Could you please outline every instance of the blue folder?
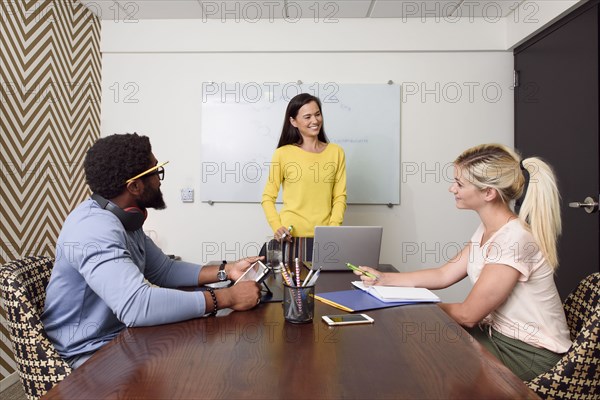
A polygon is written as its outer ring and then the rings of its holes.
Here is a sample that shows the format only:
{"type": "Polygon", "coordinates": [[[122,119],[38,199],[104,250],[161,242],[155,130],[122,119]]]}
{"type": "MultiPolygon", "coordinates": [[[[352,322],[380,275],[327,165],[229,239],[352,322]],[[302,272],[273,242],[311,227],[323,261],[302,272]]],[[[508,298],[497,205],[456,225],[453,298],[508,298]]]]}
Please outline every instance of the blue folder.
{"type": "Polygon", "coordinates": [[[322,293],[316,293],[315,298],[327,304],[345,311],[353,312],[392,307],[410,304],[415,304],[410,302],[384,302],[369,294],[361,290],[353,289],[348,290],[322,293]]]}

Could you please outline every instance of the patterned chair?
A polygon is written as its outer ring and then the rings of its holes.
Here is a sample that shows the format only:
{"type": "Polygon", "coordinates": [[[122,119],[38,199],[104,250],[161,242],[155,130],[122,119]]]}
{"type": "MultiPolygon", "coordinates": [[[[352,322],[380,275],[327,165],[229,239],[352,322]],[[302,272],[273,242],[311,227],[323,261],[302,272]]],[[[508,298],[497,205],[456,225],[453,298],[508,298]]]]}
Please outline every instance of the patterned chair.
{"type": "Polygon", "coordinates": [[[48,257],[27,257],[20,260],[9,262],[0,267],[0,295],[2,299],[1,303],[7,314],[7,320],[21,382],[28,398],[33,399],[39,398],[71,372],[71,368],[59,355],[47,336],[40,318],[44,306],[46,289],[51,273],[53,265],[53,259],[48,257]]]}
{"type": "Polygon", "coordinates": [[[600,340],[600,273],[594,273],[583,280],[578,286],[565,300],[564,307],[573,343],[571,348],[551,370],[525,383],[542,398],[553,399],[600,399],[600,340]]]}

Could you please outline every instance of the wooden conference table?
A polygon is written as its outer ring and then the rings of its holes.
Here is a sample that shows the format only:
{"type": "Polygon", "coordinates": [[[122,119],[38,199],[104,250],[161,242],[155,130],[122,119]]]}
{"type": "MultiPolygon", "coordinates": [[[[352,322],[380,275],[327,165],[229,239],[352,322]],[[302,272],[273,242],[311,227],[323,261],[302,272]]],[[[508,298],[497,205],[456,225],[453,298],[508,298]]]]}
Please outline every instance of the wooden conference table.
{"type": "MultiPolygon", "coordinates": [[[[128,328],[49,392],[44,398],[75,399],[139,398],[150,399],[393,399],[412,398],[424,399],[447,398],[538,398],[519,379],[484,350],[458,325],[434,304],[414,305],[368,311],[375,324],[328,327],[321,319],[321,315],[345,313],[316,300],[314,322],[298,325],[284,322],[281,303],[262,303],[255,309],[214,318],[204,318],[154,327],[128,328]]],[[[356,276],[349,272],[322,273],[317,284],[317,292],[349,289],[356,276]]]]}

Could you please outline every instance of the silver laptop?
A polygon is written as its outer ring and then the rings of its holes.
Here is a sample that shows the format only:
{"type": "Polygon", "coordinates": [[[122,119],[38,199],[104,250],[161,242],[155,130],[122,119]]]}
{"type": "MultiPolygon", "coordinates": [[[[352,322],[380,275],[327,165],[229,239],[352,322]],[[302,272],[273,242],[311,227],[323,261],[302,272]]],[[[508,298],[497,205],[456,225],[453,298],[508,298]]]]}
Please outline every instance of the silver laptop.
{"type": "Polygon", "coordinates": [[[348,262],[357,266],[362,265],[376,267],[378,266],[380,253],[383,228],[380,226],[317,226],[315,228],[312,263],[313,268],[317,268],[321,265],[323,270],[350,270],[345,266],[348,262]]]}

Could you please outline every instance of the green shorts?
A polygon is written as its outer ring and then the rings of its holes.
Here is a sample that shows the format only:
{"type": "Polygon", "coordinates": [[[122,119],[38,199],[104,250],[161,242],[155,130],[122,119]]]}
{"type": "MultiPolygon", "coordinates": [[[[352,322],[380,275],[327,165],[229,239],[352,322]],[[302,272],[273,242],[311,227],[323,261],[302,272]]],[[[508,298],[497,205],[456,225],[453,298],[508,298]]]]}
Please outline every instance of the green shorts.
{"type": "Polygon", "coordinates": [[[559,354],[543,348],[538,348],[516,339],[511,338],[500,333],[495,330],[488,327],[483,329],[477,326],[467,330],[471,335],[515,374],[524,381],[528,381],[549,370],[562,358],[563,354],[559,354]],[[491,330],[491,336],[487,333],[491,330]]]}

